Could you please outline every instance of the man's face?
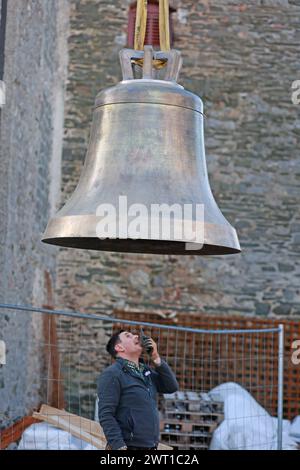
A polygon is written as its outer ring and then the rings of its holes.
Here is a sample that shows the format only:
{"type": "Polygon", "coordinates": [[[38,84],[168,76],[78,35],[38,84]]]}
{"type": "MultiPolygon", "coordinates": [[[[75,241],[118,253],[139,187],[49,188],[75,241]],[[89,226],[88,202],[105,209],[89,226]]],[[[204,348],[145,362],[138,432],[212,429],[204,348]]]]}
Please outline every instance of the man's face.
{"type": "Polygon", "coordinates": [[[139,335],[133,334],[127,331],[125,331],[119,334],[120,341],[115,347],[117,353],[122,352],[129,355],[134,354],[141,354],[142,350],[142,348],[139,335]]]}

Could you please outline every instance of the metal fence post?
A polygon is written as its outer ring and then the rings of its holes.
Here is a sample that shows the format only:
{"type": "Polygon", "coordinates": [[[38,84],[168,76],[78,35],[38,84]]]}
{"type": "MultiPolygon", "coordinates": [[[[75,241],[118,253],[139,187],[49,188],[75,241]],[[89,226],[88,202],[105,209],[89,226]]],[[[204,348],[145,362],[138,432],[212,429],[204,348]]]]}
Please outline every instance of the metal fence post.
{"type": "Polygon", "coordinates": [[[278,330],[278,393],[277,416],[277,450],[282,450],[282,438],[283,416],[283,371],[284,349],[284,327],[281,323],[278,330]]]}

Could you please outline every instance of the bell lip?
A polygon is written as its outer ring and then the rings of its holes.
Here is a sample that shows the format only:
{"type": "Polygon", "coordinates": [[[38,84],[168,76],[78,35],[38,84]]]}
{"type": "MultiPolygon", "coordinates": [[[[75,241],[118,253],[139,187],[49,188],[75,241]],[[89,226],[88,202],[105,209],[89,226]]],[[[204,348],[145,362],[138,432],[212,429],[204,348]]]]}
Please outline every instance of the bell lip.
{"type": "Polygon", "coordinates": [[[126,239],[126,244],[124,240],[116,239],[112,239],[101,241],[97,238],[87,238],[83,237],[73,238],[62,238],[54,238],[42,239],[42,242],[64,248],[83,249],[95,251],[102,251],[124,253],[162,255],[194,255],[209,256],[226,255],[239,254],[243,250],[235,248],[224,246],[206,244],[205,243],[201,249],[186,249],[186,242],[166,241],[140,240],[126,239]]]}
{"type": "Polygon", "coordinates": [[[128,238],[114,238],[114,237],[102,239],[96,236],[96,230],[97,216],[80,215],[82,216],[65,216],[51,219],[48,224],[41,241],[48,244],[71,248],[84,249],[89,249],[99,251],[109,251],[135,253],[164,254],[190,254],[215,255],[236,254],[241,252],[240,246],[236,231],[227,221],[227,225],[220,225],[208,223],[204,223],[204,242],[200,249],[195,249],[196,244],[188,240],[152,238],[140,238],[136,239],[128,238]],[[222,236],[226,243],[222,242],[222,236]]]}

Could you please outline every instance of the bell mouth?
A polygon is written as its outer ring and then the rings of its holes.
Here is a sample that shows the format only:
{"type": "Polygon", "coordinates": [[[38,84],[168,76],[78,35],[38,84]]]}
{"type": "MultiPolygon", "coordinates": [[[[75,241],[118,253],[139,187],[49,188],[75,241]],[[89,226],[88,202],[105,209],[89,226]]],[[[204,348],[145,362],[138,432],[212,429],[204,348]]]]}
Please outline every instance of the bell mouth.
{"type": "Polygon", "coordinates": [[[235,230],[229,223],[223,224],[204,222],[203,231],[203,243],[196,243],[184,238],[176,238],[161,236],[160,238],[154,237],[121,238],[117,236],[112,237],[102,234],[101,239],[96,229],[97,221],[97,217],[86,215],[79,216],[64,216],[51,219],[49,222],[41,242],[53,245],[72,248],[125,253],[167,254],[182,255],[198,255],[202,256],[213,255],[223,255],[236,254],[241,252],[237,235],[235,230]]]}
{"type": "Polygon", "coordinates": [[[46,238],[42,240],[45,243],[65,247],[81,249],[86,249],[100,251],[105,251],[127,253],[161,254],[188,255],[223,255],[236,254],[242,251],[236,247],[221,246],[217,245],[204,244],[201,249],[193,249],[189,243],[190,249],[187,249],[187,243],[175,241],[154,240],[112,239],[100,240],[99,238],[81,237],[68,237],[66,238],[46,238]]]}

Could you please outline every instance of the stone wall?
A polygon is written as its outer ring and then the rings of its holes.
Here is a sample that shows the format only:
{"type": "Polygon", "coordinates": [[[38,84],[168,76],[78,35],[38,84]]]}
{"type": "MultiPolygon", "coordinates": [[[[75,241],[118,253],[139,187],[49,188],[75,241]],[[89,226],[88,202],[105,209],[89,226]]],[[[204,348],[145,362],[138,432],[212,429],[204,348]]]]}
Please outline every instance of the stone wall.
{"type": "MultiPolygon", "coordinates": [[[[232,0],[179,0],[172,2],[178,11],[174,14],[175,47],[183,53],[183,68],[179,82],[190,90],[203,98],[206,116],[205,133],[208,169],[211,187],[219,206],[226,217],[237,229],[243,251],[241,255],[218,257],[187,257],[122,254],[60,249],[56,305],[60,307],[93,311],[104,310],[110,313],[115,306],[123,308],[173,305],[196,308],[199,312],[266,316],[279,315],[300,316],[300,208],[299,107],[291,103],[291,83],[298,78],[299,28],[300,2],[284,0],[246,0],[239,2],[232,0]]],[[[71,6],[69,49],[69,78],[67,94],[62,176],[63,202],[73,191],[80,175],[88,142],[94,98],[98,91],[119,81],[121,76],[117,53],[126,43],[126,32],[129,1],[73,0],[71,6]]]]}
{"type": "MultiPolygon", "coordinates": [[[[5,50],[4,77],[7,92],[6,103],[1,116],[0,205],[1,222],[0,227],[0,263],[1,267],[0,286],[0,300],[5,303],[42,305],[51,301],[51,285],[55,283],[56,251],[41,244],[40,238],[49,217],[55,212],[59,195],[64,108],[64,92],[67,67],[68,0],[29,0],[25,2],[20,0],[9,0],[7,16],[5,50]]],[[[41,316],[0,310],[0,325],[1,339],[5,339],[7,351],[7,364],[0,369],[0,423],[6,423],[25,414],[40,401],[41,391],[43,359],[42,352],[39,348],[43,340],[41,316]]]]}

